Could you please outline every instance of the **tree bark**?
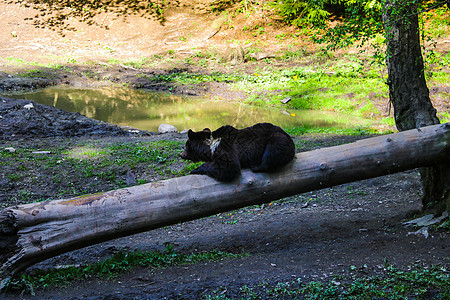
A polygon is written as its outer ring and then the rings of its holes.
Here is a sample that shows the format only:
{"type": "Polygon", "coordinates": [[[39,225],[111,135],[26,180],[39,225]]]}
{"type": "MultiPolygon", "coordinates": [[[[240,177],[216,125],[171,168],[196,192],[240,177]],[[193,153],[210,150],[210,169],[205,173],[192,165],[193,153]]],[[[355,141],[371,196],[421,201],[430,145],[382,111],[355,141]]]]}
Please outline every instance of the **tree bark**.
{"type": "Polygon", "coordinates": [[[387,39],[386,62],[388,70],[388,82],[390,100],[394,108],[394,116],[398,130],[400,131],[423,127],[428,125],[439,124],[439,120],[436,115],[436,111],[433,107],[429,95],[429,91],[425,80],[423,59],[421,51],[419,30],[416,4],[412,4],[408,6],[404,6],[403,1],[393,0],[385,0],[385,5],[383,13],[383,21],[387,39]]]}
{"type": "Polygon", "coordinates": [[[292,163],[275,173],[253,173],[248,170],[243,170],[241,177],[230,184],[224,184],[206,176],[192,175],[91,195],[67,199],[42,202],[7,208],[0,212],[0,277],[7,278],[33,264],[59,254],[120,237],[251,205],[265,203],[288,196],[354,181],[385,175],[410,169],[438,164],[448,160],[450,156],[450,123],[358,141],[354,143],[297,154],[292,163]]]}
{"type": "MultiPolygon", "coordinates": [[[[429,91],[425,80],[423,59],[421,51],[417,6],[417,2],[410,2],[394,0],[385,0],[385,3],[382,16],[387,40],[386,61],[388,73],[389,98],[394,108],[394,118],[399,131],[412,129],[440,123],[436,115],[436,111],[433,107],[429,95],[429,91]]],[[[436,167],[420,169],[424,193],[422,199],[424,209],[440,213],[446,210],[450,211],[450,164],[444,164],[436,167]]]]}

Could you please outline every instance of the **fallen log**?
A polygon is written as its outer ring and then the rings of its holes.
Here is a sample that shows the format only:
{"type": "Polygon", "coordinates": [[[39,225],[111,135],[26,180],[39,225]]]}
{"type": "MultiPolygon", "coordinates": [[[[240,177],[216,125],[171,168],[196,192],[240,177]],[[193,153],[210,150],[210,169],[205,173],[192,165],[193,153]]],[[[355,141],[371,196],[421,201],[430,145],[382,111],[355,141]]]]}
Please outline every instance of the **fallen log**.
{"type": "Polygon", "coordinates": [[[450,151],[450,123],[446,123],[358,141],[353,143],[306,152],[297,154],[292,163],[275,173],[254,173],[248,170],[243,170],[241,177],[230,184],[220,183],[209,177],[200,175],[192,175],[96,194],[65,199],[16,206],[3,209],[0,213],[0,278],[8,278],[33,264],[54,256],[90,245],[117,238],[215,214],[251,205],[265,203],[288,196],[359,180],[371,178],[415,168],[449,163],[450,151]]]}

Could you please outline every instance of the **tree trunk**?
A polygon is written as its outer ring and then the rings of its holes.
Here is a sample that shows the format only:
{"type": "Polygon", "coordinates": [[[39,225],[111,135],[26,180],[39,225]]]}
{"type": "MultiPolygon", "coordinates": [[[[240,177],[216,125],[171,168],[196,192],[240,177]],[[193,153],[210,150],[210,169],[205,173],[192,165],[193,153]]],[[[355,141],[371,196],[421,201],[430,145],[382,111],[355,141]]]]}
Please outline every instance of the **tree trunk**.
{"type": "MultiPolygon", "coordinates": [[[[408,2],[395,0],[384,0],[383,21],[386,34],[387,44],[386,60],[388,71],[388,81],[390,101],[394,108],[394,114],[396,125],[399,131],[407,130],[440,123],[430,100],[429,93],[424,74],[424,66],[421,51],[417,10],[417,2],[406,4],[408,2]]],[[[450,167],[449,163],[435,167],[421,169],[421,176],[424,192],[422,199],[424,209],[432,210],[439,214],[445,210],[450,211],[450,167]]]]}
{"type": "Polygon", "coordinates": [[[108,192],[62,200],[47,201],[7,208],[0,212],[0,277],[7,278],[33,264],[53,256],[94,244],[120,237],[251,205],[265,203],[284,197],[354,181],[441,163],[450,158],[450,123],[358,141],[354,143],[297,154],[292,163],[275,173],[253,173],[248,170],[243,170],[241,177],[230,184],[224,184],[206,176],[198,175],[191,175],[108,192]]]}

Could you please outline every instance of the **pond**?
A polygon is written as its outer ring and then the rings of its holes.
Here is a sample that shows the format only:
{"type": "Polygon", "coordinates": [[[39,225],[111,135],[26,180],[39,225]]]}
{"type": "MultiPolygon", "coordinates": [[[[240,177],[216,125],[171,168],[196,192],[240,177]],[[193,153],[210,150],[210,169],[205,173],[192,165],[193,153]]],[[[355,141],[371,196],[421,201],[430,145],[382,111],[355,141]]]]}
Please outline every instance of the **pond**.
{"type": "Polygon", "coordinates": [[[36,91],[18,94],[9,94],[8,96],[14,98],[23,98],[35,101],[42,104],[54,106],[60,109],[71,112],[78,112],[90,118],[115,124],[134,127],[142,130],[157,131],[160,124],[164,123],[176,126],[179,131],[186,129],[201,130],[206,127],[214,129],[227,124],[240,128],[247,127],[259,122],[270,122],[283,128],[304,127],[355,127],[363,124],[367,124],[367,120],[335,113],[306,110],[282,109],[275,109],[251,106],[241,103],[212,100],[198,97],[184,97],[144,90],[112,87],[105,87],[92,89],[67,87],[52,87],[36,91]]]}

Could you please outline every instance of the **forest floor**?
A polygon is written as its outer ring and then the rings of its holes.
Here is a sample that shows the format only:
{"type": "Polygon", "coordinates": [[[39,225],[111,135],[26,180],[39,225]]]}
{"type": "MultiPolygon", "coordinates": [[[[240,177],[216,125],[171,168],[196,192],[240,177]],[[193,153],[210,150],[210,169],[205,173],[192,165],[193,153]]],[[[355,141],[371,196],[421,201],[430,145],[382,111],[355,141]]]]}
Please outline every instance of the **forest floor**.
{"type": "MultiPolygon", "coordinates": [[[[280,200],[267,205],[246,208],[114,240],[61,255],[34,266],[29,271],[73,265],[80,267],[106,259],[119,252],[164,250],[170,243],[178,253],[198,253],[216,250],[241,255],[237,257],[156,268],[136,267],[113,278],[91,277],[77,280],[63,287],[51,285],[26,291],[10,291],[0,295],[4,299],[166,299],[247,299],[302,298],[306,295],[294,291],[300,285],[312,287],[314,282],[329,283],[328,291],[340,291],[362,278],[386,278],[393,267],[405,273],[416,269],[430,270],[439,265],[448,278],[450,263],[450,238],[448,230],[434,226],[420,228],[403,225],[405,221],[421,214],[421,186],[418,169],[404,172],[311,192],[280,200]]],[[[0,86],[3,91],[26,90],[57,84],[66,84],[88,87],[119,84],[137,87],[145,86],[147,76],[169,74],[183,70],[191,72],[255,72],[268,65],[278,68],[294,65],[295,61],[253,61],[236,65],[213,63],[199,64],[201,57],[193,57],[194,51],[209,51],[227,48],[230,39],[241,40],[248,37],[236,33],[266,22],[265,18],[236,19],[232,28],[217,16],[193,14],[185,9],[171,11],[164,26],[155,21],[132,16],[123,21],[106,14],[96,17],[109,26],[109,30],[76,23],[77,29],[62,36],[49,29],[39,29],[24,20],[35,13],[18,5],[1,2],[0,8],[2,19],[0,30],[0,86]],[[140,69],[135,66],[139,57],[152,57],[155,65],[140,69]]],[[[136,134],[109,124],[99,124],[82,116],[60,111],[34,103],[33,111],[22,109],[29,101],[0,98],[2,173],[0,180],[1,207],[25,203],[29,200],[14,179],[28,177],[39,178],[40,182],[26,181],[33,193],[49,199],[58,199],[60,192],[55,189],[54,174],[68,172],[58,162],[41,174],[26,168],[15,168],[15,176],[5,176],[16,158],[5,149],[11,147],[20,155],[36,150],[48,150],[52,153],[90,144],[100,148],[120,143],[129,145],[163,140],[177,142],[180,152],[187,135],[177,133],[161,135],[143,132],[136,134]]],[[[158,90],[170,90],[177,94],[189,93],[218,96],[231,101],[245,96],[227,88],[227,83],[212,83],[187,87],[165,83],[154,86],[158,90]]],[[[335,135],[310,134],[294,137],[298,152],[355,141],[368,136],[351,137],[335,135]]],[[[296,31],[292,28],[272,26],[257,38],[265,41],[265,52],[274,55],[286,50],[289,40],[282,43],[273,36],[296,31]]],[[[73,185],[89,186],[89,193],[111,190],[110,182],[85,177],[82,169],[72,169],[70,173],[73,185]]],[[[433,285],[425,286],[422,296],[432,298],[443,290],[433,285]]],[[[158,180],[161,175],[154,170],[145,170],[148,180],[158,180]]],[[[448,99],[434,103],[441,109],[448,109],[448,99]]],[[[296,47],[308,49],[307,41],[297,41],[296,47]]],[[[364,296],[363,289],[355,289],[353,296],[364,296]]],[[[180,169],[184,166],[178,155],[173,155],[180,169]]],[[[448,47],[448,42],[442,41],[442,47],[448,47]]]]}

